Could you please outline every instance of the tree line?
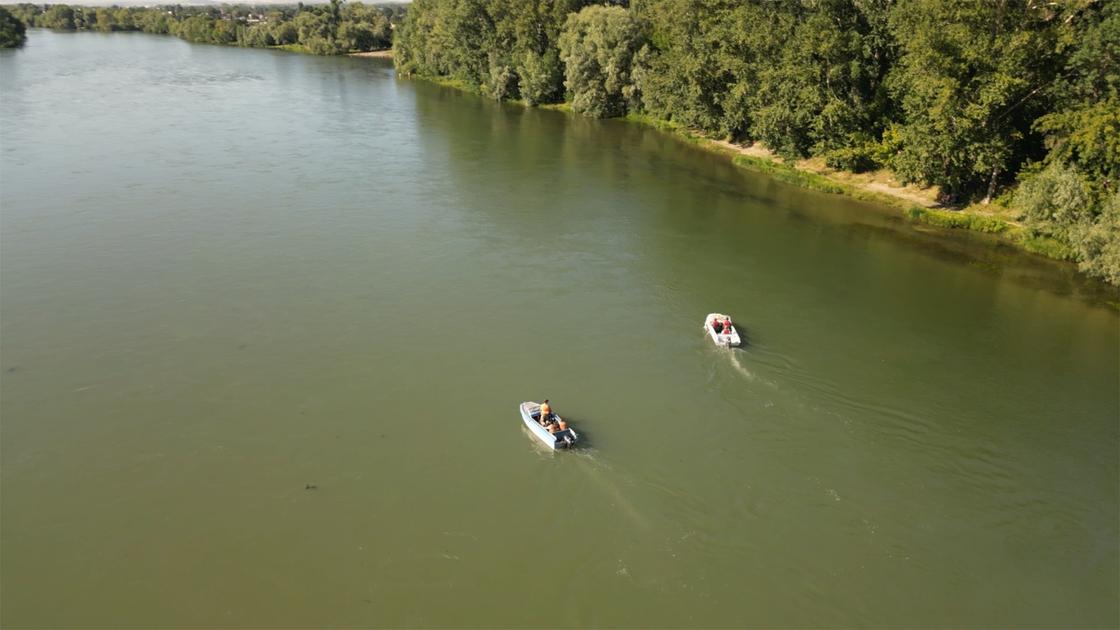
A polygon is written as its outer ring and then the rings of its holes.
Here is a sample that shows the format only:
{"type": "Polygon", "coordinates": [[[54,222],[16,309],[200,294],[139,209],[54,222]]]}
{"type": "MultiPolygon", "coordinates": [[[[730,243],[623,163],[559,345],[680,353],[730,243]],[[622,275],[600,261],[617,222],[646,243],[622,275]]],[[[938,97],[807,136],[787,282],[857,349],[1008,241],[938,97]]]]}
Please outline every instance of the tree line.
{"type": "Polygon", "coordinates": [[[26,25],[4,7],[0,6],[0,48],[13,48],[22,46],[26,40],[26,25]]]}
{"type": "Polygon", "coordinates": [[[1084,271],[1120,285],[1120,2],[1109,0],[644,0],[605,2],[583,0],[414,0],[395,34],[394,56],[400,72],[453,79],[496,99],[520,99],[530,105],[568,102],[575,111],[600,118],[640,113],[740,143],[759,142],[786,159],[818,157],[834,168],[857,171],[889,168],[900,180],[938,187],[946,205],[993,202],[1010,208],[1031,237],[1057,240],[1063,256],[1078,262],[1084,271]]]}
{"type": "MultiPolygon", "coordinates": [[[[130,7],[85,7],[62,4],[50,5],[19,4],[9,8],[16,18],[29,26],[69,31],[87,30],[102,31],[138,31],[157,34],[170,34],[191,42],[256,47],[290,46],[315,54],[328,55],[387,49],[391,45],[392,23],[402,18],[405,8],[400,5],[379,6],[334,0],[324,5],[308,5],[255,7],[251,5],[130,7]]],[[[4,25],[0,15],[0,28],[4,25]]]]}

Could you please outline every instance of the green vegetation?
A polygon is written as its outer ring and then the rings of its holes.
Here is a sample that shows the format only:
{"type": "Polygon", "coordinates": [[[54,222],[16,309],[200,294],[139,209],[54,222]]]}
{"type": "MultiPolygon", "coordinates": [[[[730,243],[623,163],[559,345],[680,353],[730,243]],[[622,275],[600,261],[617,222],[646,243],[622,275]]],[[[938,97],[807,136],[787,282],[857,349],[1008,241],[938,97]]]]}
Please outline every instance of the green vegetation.
{"type": "MultiPolygon", "coordinates": [[[[1076,261],[1084,271],[1120,285],[1120,3],[1109,0],[1062,0],[1044,3],[1027,0],[643,0],[599,2],[584,0],[415,0],[397,31],[394,54],[400,72],[448,80],[494,98],[519,99],[530,105],[568,102],[575,112],[598,117],[622,116],[671,130],[695,142],[707,137],[765,146],[788,163],[812,157],[834,169],[858,172],[887,169],[902,182],[936,187],[946,209],[906,211],[915,220],[940,226],[1003,234],[1031,251],[1076,261]]],[[[736,163],[815,189],[874,199],[882,195],[766,159],[740,154],[736,163]]]]}
{"type": "MultiPolygon", "coordinates": [[[[1062,0],[1044,3],[1027,0],[636,0],[416,0],[410,5],[372,6],[335,0],[326,5],[121,8],[23,4],[0,10],[0,46],[19,46],[25,25],[64,30],[134,30],[175,35],[191,42],[262,47],[331,55],[393,47],[398,70],[499,99],[517,100],[531,106],[563,106],[592,117],[622,116],[671,131],[696,143],[711,138],[766,147],[785,163],[751,155],[735,155],[736,163],[812,189],[877,200],[887,197],[837,177],[808,172],[792,163],[806,158],[844,172],[889,171],[900,181],[936,188],[944,210],[905,211],[912,219],[935,225],[1006,234],[1031,251],[1078,262],[1083,271],[1120,285],[1120,5],[1110,0],[1062,0]],[[998,197],[999,213],[983,211],[998,197]]],[[[891,199],[891,204],[909,209],[910,202],[891,199]]]]}
{"type": "Polygon", "coordinates": [[[560,58],[565,67],[565,85],[570,92],[573,111],[597,117],[623,116],[629,109],[639,109],[640,97],[632,77],[632,65],[639,47],[643,45],[644,37],[640,25],[629,12],[619,7],[590,6],[568,17],[559,39],[560,58]]]}
{"type": "Polygon", "coordinates": [[[762,158],[744,155],[738,155],[733,158],[733,162],[738,165],[753,170],[765,173],[776,179],[821,192],[841,194],[847,192],[843,187],[822,176],[800,170],[788,165],[762,158]]]}
{"type": "Polygon", "coordinates": [[[907,210],[907,215],[913,219],[927,224],[950,229],[965,229],[987,233],[999,233],[1007,231],[1010,227],[1007,223],[996,218],[956,212],[923,208],[915,206],[907,210]]]}
{"type": "Polygon", "coordinates": [[[332,0],[328,5],[312,5],[255,7],[246,5],[225,5],[218,7],[163,6],[159,7],[93,7],[21,4],[13,7],[14,14],[27,25],[58,30],[133,31],[173,35],[190,42],[255,47],[275,47],[322,55],[333,55],[387,49],[391,44],[392,23],[401,19],[405,8],[400,5],[373,6],[355,2],[343,4],[342,0],[332,0]]]}
{"type": "Polygon", "coordinates": [[[21,46],[26,42],[25,26],[22,22],[4,7],[0,7],[0,48],[12,48],[21,46]]]}

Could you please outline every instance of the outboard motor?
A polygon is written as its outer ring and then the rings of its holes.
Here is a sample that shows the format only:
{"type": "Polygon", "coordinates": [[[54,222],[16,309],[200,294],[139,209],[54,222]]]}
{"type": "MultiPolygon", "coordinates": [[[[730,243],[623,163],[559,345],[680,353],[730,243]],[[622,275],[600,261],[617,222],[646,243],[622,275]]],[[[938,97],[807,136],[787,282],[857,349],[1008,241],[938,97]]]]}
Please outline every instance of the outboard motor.
{"type": "Polygon", "coordinates": [[[566,433],[562,438],[566,448],[570,448],[574,445],[575,441],[570,433],[566,433]]]}

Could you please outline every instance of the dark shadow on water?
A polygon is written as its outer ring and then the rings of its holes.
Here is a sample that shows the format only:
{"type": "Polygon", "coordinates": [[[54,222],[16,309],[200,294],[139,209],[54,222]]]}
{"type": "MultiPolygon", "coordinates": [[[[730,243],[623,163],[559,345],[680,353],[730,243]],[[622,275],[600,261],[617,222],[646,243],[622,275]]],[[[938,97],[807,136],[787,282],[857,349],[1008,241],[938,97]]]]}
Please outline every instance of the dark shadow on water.
{"type": "Polygon", "coordinates": [[[904,226],[900,229],[857,223],[844,227],[852,233],[878,236],[904,241],[910,247],[932,258],[956,265],[964,266],[989,276],[1003,278],[1023,287],[1044,291],[1063,297],[1072,298],[1095,306],[1116,310],[1120,294],[1120,289],[1081,274],[1072,263],[1057,261],[1025,252],[993,236],[978,233],[944,234],[942,229],[919,226],[904,226]]]}

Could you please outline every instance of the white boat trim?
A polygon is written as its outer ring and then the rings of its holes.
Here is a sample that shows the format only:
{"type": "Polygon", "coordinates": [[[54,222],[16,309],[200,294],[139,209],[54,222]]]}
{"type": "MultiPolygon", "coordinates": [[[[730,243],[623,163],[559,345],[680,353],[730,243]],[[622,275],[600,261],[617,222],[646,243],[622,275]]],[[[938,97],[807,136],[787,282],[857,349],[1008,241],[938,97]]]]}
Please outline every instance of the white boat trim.
{"type": "Polygon", "coordinates": [[[729,316],[719,313],[710,313],[705,317],[703,327],[715,344],[721,346],[736,347],[741,345],[741,339],[737,330],[733,324],[730,333],[716,333],[711,325],[712,319],[729,319],[729,316]]]}
{"type": "MultiPolygon", "coordinates": [[[[554,434],[545,429],[532,415],[539,412],[541,404],[531,401],[524,401],[519,406],[519,411],[524,423],[531,433],[545,445],[554,450],[558,449],[569,448],[577,442],[579,437],[576,431],[571,427],[554,434]],[[566,441],[566,437],[571,438],[566,441]]],[[[553,412],[552,417],[559,421],[560,417],[553,412]]]]}

